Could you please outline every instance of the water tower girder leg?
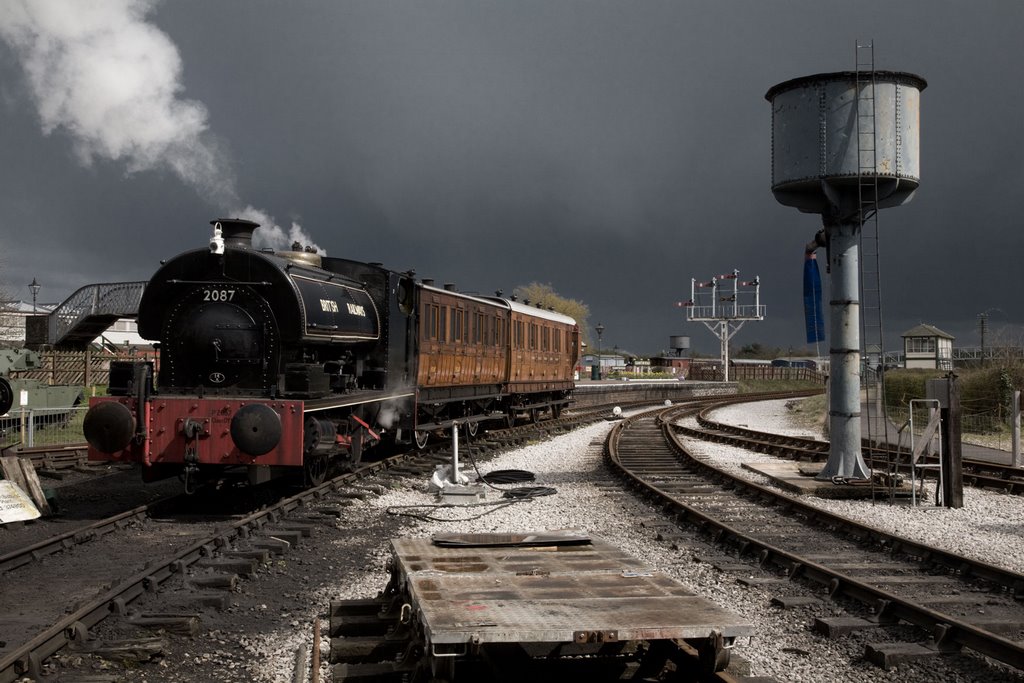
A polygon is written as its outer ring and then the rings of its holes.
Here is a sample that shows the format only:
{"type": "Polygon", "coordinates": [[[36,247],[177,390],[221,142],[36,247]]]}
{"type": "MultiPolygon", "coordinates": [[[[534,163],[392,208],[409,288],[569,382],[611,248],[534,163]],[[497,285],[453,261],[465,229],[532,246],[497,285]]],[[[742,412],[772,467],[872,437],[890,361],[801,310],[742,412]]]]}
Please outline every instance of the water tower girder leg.
{"type": "Polygon", "coordinates": [[[831,444],[829,460],[816,478],[824,480],[839,477],[858,479],[869,479],[870,473],[863,459],[861,448],[860,353],[859,254],[859,223],[846,223],[827,225],[831,279],[830,323],[831,337],[830,359],[831,367],[831,386],[829,404],[829,421],[831,444]]]}

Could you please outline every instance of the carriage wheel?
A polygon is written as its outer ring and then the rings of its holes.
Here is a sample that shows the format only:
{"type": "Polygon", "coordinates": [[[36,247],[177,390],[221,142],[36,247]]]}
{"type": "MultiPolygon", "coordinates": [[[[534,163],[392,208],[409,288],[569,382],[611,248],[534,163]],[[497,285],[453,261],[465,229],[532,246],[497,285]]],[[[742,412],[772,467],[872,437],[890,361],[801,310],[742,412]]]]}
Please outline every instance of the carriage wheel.
{"type": "Polygon", "coordinates": [[[540,410],[537,408],[531,408],[529,414],[530,419],[533,424],[536,424],[540,422],[540,410]]]}
{"type": "Polygon", "coordinates": [[[505,418],[507,428],[511,428],[515,426],[516,420],[516,416],[514,411],[510,409],[505,418]]]}
{"type": "Polygon", "coordinates": [[[429,432],[425,431],[414,431],[414,442],[417,449],[422,450],[426,447],[430,436],[429,432]]]}

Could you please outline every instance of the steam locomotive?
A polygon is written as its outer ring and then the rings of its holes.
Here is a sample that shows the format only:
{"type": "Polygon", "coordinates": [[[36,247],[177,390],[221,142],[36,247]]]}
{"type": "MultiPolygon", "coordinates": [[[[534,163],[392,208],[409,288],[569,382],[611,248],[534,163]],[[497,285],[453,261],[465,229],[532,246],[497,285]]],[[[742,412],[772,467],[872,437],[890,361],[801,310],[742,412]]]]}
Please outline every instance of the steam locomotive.
{"type": "Polygon", "coordinates": [[[297,250],[281,252],[253,248],[252,237],[259,224],[241,219],[217,219],[209,248],[187,251],[163,263],[148,283],[139,306],[138,327],[143,338],[158,340],[159,363],[112,363],[109,396],[93,398],[83,424],[91,460],[141,463],[144,481],[175,475],[183,476],[188,491],[203,480],[243,471],[253,484],[284,474],[301,472],[309,485],[322,482],[332,464],[357,464],[364,452],[383,443],[425,445],[431,434],[442,434],[461,424],[473,436],[484,421],[496,420],[510,425],[520,418],[557,417],[572,397],[574,368],[580,351],[579,328],[572,318],[510,298],[470,295],[383,266],[297,250]]]}

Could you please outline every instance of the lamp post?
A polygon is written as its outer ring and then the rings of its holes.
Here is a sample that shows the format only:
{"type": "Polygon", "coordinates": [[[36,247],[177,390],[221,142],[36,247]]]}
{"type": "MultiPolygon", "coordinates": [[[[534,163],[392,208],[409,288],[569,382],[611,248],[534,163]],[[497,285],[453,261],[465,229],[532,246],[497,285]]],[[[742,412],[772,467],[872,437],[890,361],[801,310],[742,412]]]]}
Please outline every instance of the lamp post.
{"type": "Polygon", "coordinates": [[[28,286],[31,291],[32,295],[32,299],[33,313],[37,312],[36,302],[38,293],[41,287],[41,286],[34,277],[32,281],[28,286]]]}
{"type": "Polygon", "coordinates": [[[601,324],[599,322],[595,329],[598,335],[598,348],[597,369],[598,367],[597,375],[597,379],[600,380],[602,371],[601,356],[601,341],[603,332],[606,328],[601,324]]]}
{"type": "Polygon", "coordinates": [[[985,364],[985,340],[987,329],[987,325],[988,311],[978,314],[980,337],[980,364],[983,368],[985,364]]]}

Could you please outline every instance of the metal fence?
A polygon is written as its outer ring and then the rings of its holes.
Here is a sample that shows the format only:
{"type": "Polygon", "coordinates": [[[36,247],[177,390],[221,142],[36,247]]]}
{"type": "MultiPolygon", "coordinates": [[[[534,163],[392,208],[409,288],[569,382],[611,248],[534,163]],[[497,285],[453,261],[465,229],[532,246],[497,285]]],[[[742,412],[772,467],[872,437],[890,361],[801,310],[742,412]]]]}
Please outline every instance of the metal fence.
{"type": "MultiPolygon", "coordinates": [[[[736,365],[729,368],[730,381],[747,380],[806,381],[824,384],[826,375],[813,369],[800,367],[789,367],[766,365],[736,365]]],[[[691,362],[688,379],[702,381],[723,381],[723,376],[721,363],[707,363],[691,362]]]]}
{"type": "MultiPolygon", "coordinates": [[[[1011,451],[1013,445],[1011,428],[1004,416],[996,412],[983,413],[961,414],[961,442],[1007,451],[1011,451]]],[[[894,425],[901,425],[910,417],[908,405],[888,405],[885,410],[894,425]]],[[[928,409],[917,405],[914,410],[914,418],[915,428],[925,426],[929,420],[928,409]]],[[[904,437],[905,445],[909,444],[909,435],[904,437]]]]}
{"type": "Polygon", "coordinates": [[[39,352],[41,366],[36,369],[11,373],[11,377],[39,380],[51,385],[61,385],[104,386],[109,383],[109,369],[111,361],[138,361],[143,360],[158,361],[155,352],[151,350],[132,348],[91,348],[85,351],[43,350],[39,352]]]}
{"type": "Polygon", "coordinates": [[[77,406],[70,408],[56,408],[15,410],[8,414],[0,417],[0,449],[15,447],[28,448],[52,446],[58,447],[83,444],[85,440],[82,429],[82,423],[88,406],[77,406]]]}

